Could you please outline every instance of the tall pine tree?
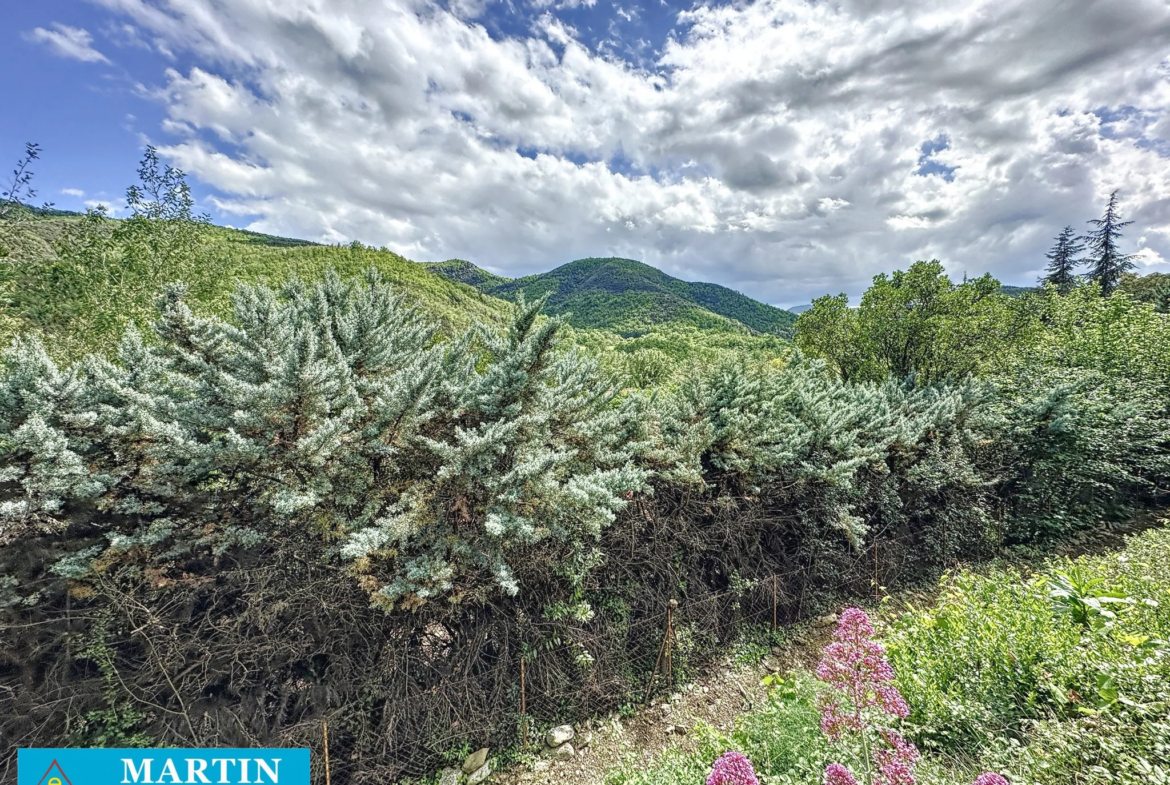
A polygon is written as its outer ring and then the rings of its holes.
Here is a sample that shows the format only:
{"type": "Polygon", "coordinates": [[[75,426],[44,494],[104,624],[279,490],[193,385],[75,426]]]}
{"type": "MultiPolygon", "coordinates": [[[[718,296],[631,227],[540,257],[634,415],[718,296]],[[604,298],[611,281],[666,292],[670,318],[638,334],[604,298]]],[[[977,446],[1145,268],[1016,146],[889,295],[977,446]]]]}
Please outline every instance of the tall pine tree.
{"type": "Polygon", "coordinates": [[[1043,284],[1049,284],[1056,287],[1061,294],[1067,293],[1075,284],[1077,277],[1074,269],[1083,262],[1076,256],[1083,251],[1085,246],[1075,234],[1072,226],[1066,226],[1056,239],[1056,243],[1052,250],[1046,254],[1049,261],[1046,275],[1039,280],[1043,284]]]}
{"type": "Polygon", "coordinates": [[[1118,191],[1114,190],[1111,194],[1103,218],[1089,221],[1095,228],[1085,236],[1089,253],[1088,260],[1092,267],[1085,277],[1100,284],[1102,296],[1109,296],[1117,287],[1121,280],[1123,274],[1135,268],[1131,255],[1121,254],[1117,247],[1122,228],[1130,225],[1133,221],[1122,221],[1118,204],[1118,191]]]}

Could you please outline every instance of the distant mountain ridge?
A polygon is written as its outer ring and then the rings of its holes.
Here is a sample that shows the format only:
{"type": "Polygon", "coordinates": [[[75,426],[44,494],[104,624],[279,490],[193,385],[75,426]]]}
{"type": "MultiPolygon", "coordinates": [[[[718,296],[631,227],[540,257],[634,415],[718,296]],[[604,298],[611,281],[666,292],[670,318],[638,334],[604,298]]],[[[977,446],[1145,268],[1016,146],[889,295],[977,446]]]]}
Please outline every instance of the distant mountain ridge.
{"type": "Polygon", "coordinates": [[[430,264],[431,270],[450,279],[471,285],[492,296],[514,301],[521,291],[528,299],[548,295],[547,312],[554,314],[571,313],[570,322],[575,327],[635,332],[668,322],[680,322],[704,328],[725,329],[748,329],[759,333],[789,335],[797,318],[794,314],[760,302],[724,286],[710,283],[682,281],[639,261],[619,258],[587,258],[568,263],[548,272],[516,279],[502,278],[461,259],[430,264]]]}

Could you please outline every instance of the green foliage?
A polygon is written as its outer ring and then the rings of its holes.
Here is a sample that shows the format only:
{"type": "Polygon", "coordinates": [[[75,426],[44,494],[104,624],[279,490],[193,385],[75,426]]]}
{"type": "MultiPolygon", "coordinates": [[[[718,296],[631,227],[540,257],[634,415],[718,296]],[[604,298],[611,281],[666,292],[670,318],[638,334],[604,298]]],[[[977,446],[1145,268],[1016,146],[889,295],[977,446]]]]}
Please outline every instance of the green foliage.
{"type": "Polygon", "coordinates": [[[1041,283],[1055,287],[1058,292],[1065,294],[1073,288],[1078,282],[1078,277],[1075,272],[1075,268],[1083,262],[1076,256],[1084,250],[1084,244],[1075,234],[1071,226],[1067,226],[1057,237],[1055,246],[1047,255],[1049,262],[1046,275],[1041,279],[1041,283]]]}
{"type": "Polygon", "coordinates": [[[456,260],[433,264],[432,269],[455,280],[466,282],[494,296],[512,300],[522,291],[530,297],[548,296],[548,313],[568,315],[570,323],[576,328],[609,330],[625,333],[640,333],[668,323],[725,331],[743,330],[744,326],[760,333],[788,335],[795,320],[793,314],[761,303],[725,287],[707,283],[689,283],[672,277],[652,267],[632,260],[612,258],[589,258],[575,261],[545,273],[509,281],[482,270],[467,262],[456,260]]]}
{"type": "Polygon", "coordinates": [[[1135,301],[1151,305],[1156,312],[1164,314],[1170,313],[1170,274],[1154,272],[1143,276],[1130,272],[1122,275],[1117,291],[1135,301]]]}
{"type": "Polygon", "coordinates": [[[1110,195],[1102,218],[1089,221],[1094,228],[1083,238],[1088,255],[1086,260],[1090,267],[1086,277],[1098,285],[1101,296],[1109,297],[1119,285],[1123,275],[1136,267],[1132,255],[1122,254],[1117,246],[1123,228],[1130,225],[1133,221],[1122,221],[1118,201],[1118,191],[1114,190],[1110,195]]]}
{"type": "Polygon", "coordinates": [[[452,343],[436,342],[438,327],[370,272],[365,283],[344,282],[334,274],[313,289],[291,281],[282,291],[246,286],[237,293],[234,323],[194,315],[175,286],[162,298],[156,343],[146,343],[132,330],[122,342],[116,363],[92,356],[67,371],[59,371],[36,341],[18,341],[8,353],[0,390],[0,428],[7,481],[19,483],[0,507],[9,532],[61,524],[55,516],[67,500],[92,499],[108,513],[93,520],[111,542],[101,559],[144,546],[163,556],[254,546],[270,538],[347,538],[343,554],[358,561],[363,584],[385,604],[488,591],[492,585],[516,593],[511,553],[541,543],[556,544],[563,573],[624,505],[626,493],[642,489],[646,473],[631,464],[637,448],[636,398],[613,406],[614,389],[596,383],[595,367],[577,354],[556,349],[557,320],[537,321],[540,304],[519,305],[507,336],[481,328],[452,343]]]}
{"type": "Polygon", "coordinates": [[[488,292],[492,289],[508,282],[507,278],[493,274],[465,260],[454,259],[443,262],[428,263],[426,268],[446,278],[467,284],[481,291],[488,292]]]}
{"type": "Polygon", "coordinates": [[[930,749],[984,761],[1008,774],[1012,783],[1118,782],[1131,783],[1162,781],[1170,774],[1170,725],[1166,719],[1170,696],[1170,609],[1170,583],[1162,566],[1170,556],[1170,531],[1161,528],[1136,536],[1121,553],[1054,563],[1037,578],[1004,568],[982,576],[965,573],[944,579],[944,593],[932,609],[907,611],[895,623],[888,647],[899,676],[898,684],[911,707],[911,730],[930,749]]]}
{"type": "Polygon", "coordinates": [[[727,750],[735,750],[747,755],[758,773],[777,785],[799,785],[820,780],[828,747],[820,731],[813,684],[807,677],[799,677],[772,687],[763,705],[740,716],[730,733],[723,733],[705,724],[697,725],[690,743],[672,746],[649,767],[640,759],[621,764],[606,774],[606,785],[690,785],[703,782],[711,769],[712,762],[727,750]]]}
{"type": "Polygon", "coordinates": [[[920,381],[932,382],[950,378],[959,379],[1002,367],[1013,347],[1039,325],[1027,298],[1011,298],[1001,292],[999,283],[989,276],[954,285],[945,274],[939,261],[916,262],[908,271],[877,275],[856,310],[849,308],[846,295],[821,297],[798,318],[796,344],[809,355],[827,360],[842,378],[853,380],[879,380],[891,375],[900,378],[915,374],[920,381]]]}

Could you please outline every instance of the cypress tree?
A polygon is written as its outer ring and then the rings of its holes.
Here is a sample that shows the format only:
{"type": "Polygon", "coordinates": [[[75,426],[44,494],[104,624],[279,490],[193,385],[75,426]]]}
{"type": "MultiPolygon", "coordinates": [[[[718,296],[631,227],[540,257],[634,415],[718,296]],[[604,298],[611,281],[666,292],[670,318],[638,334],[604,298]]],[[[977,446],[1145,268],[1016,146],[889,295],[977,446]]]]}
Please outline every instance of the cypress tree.
{"type": "Polygon", "coordinates": [[[1135,268],[1131,255],[1121,254],[1116,246],[1121,234],[1121,229],[1131,224],[1133,221],[1122,221],[1118,204],[1118,191],[1114,190],[1111,194],[1103,218],[1089,221],[1095,228],[1085,236],[1089,253],[1088,260],[1092,268],[1085,276],[1090,280],[1097,281],[1100,285],[1102,296],[1108,296],[1117,288],[1123,274],[1135,268]]]}
{"type": "Polygon", "coordinates": [[[1067,293],[1075,284],[1077,276],[1074,270],[1084,261],[1075,257],[1083,251],[1085,246],[1075,234],[1072,226],[1066,226],[1057,237],[1055,247],[1045,255],[1050,260],[1046,269],[1048,274],[1040,279],[1041,284],[1050,284],[1056,287],[1061,294],[1067,293]]]}

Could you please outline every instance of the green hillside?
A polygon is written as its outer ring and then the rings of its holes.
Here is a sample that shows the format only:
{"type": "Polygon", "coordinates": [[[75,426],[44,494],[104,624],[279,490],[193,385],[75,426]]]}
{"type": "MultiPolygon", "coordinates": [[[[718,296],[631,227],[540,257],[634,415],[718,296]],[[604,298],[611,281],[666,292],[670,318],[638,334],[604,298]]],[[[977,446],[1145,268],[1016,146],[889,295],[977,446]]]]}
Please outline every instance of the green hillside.
{"type": "Polygon", "coordinates": [[[467,284],[485,292],[497,286],[507,283],[509,279],[494,274],[482,269],[468,261],[455,259],[442,262],[428,263],[427,267],[432,271],[449,279],[467,284]]]}
{"type": "Polygon", "coordinates": [[[0,268],[0,344],[21,332],[43,334],[62,358],[108,349],[129,323],[145,327],[155,316],[154,302],[165,283],[182,280],[188,287],[187,299],[200,314],[227,315],[238,283],[281,284],[294,276],[308,283],[322,279],[327,271],[336,270],[344,279],[357,276],[372,268],[452,329],[462,329],[479,320],[502,325],[509,317],[511,305],[461,282],[436,274],[428,265],[411,261],[390,251],[361,245],[329,246],[205,224],[179,253],[159,253],[145,225],[145,238],[133,234],[131,221],[69,215],[35,214],[10,236],[1,238],[6,262],[0,268]]]}
{"type": "Polygon", "coordinates": [[[614,258],[589,258],[568,263],[549,272],[512,280],[503,279],[464,261],[438,263],[432,266],[435,271],[452,279],[471,284],[496,297],[513,300],[522,290],[528,298],[550,295],[546,311],[553,314],[570,313],[572,326],[632,332],[644,331],[658,324],[675,323],[720,330],[749,328],[760,333],[788,335],[797,319],[793,314],[759,302],[728,288],[710,283],[691,283],[672,277],[653,267],[633,260],[614,258]]]}

